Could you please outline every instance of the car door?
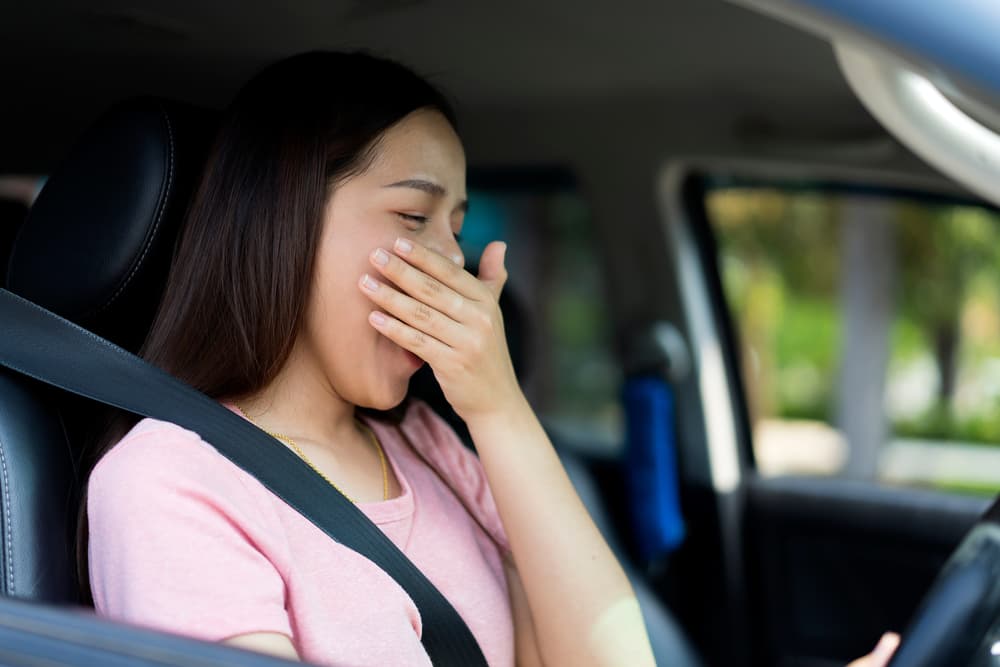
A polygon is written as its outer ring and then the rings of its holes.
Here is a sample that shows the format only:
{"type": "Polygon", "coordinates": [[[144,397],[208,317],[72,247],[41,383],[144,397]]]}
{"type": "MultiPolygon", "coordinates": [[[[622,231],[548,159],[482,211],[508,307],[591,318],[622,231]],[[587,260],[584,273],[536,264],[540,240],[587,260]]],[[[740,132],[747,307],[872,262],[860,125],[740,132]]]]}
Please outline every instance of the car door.
{"type": "Polygon", "coordinates": [[[661,590],[672,591],[686,625],[716,664],[836,665],[869,651],[884,630],[902,631],[945,560],[1000,487],[1000,430],[998,309],[1000,217],[988,199],[990,178],[993,145],[986,139],[976,146],[990,160],[962,150],[963,135],[940,128],[942,115],[973,110],[979,137],[989,137],[997,52],[977,37],[997,11],[959,2],[944,19],[918,3],[760,2],[746,3],[850,44],[845,47],[905,73],[854,85],[874,114],[916,152],[965,185],[957,185],[917,162],[887,165],[866,154],[839,160],[676,160],[661,173],[661,209],[674,265],[679,313],[697,372],[678,386],[684,507],[690,524],[699,523],[660,580],[661,590]],[[932,63],[949,76],[948,92],[882,100],[862,88],[921,80],[918,91],[936,87],[922,75],[932,63]],[[920,132],[920,103],[939,105],[926,112],[928,141],[920,132]],[[993,74],[981,76],[982,62],[968,59],[972,51],[994,64],[993,74]],[[903,111],[911,112],[910,122],[890,123],[903,111]]]}
{"type": "MultiPolygon", "coordinates": [[[[980,201],[878,184],[870,174],[852,181],[795,180],[770,174],[765,179],[713,164],[707,171],[689,170],[683,184],[685,220],[702,270],[722,360],[733,413],[733,433],[738,449],[731,488],[718,484],[724,473],[712,476],[716,508],[730,505],[735,524],[719,531],[741,585],[728,590],[739,597],[754,664],[839,664],[868,650],[884,630],[902,631],[939,568],[1000,487],[1000,433],[996,429],[996,357],[1000,336],[975,318],[1000,318],[992,287],[1000,284],[1000,264],[990,239],[1000,240],[1000,214],[980,201]]],[[[721,446],[718,435],[706,429],[709,448],[721,446]]],[[[702,390],[704,404],[726,402],[702,390]]]]}

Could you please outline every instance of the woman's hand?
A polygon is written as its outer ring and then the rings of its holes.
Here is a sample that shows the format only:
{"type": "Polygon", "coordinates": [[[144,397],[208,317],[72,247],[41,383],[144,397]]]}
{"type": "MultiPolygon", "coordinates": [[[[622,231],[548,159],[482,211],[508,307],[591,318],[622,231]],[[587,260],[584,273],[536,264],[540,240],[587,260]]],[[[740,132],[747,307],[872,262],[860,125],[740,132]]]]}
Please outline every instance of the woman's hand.
{"type": "Polygon", "coordinates": [[[504,266],[505,244],[493,241],[483,252],[478,279],[467,272],[456,262],[410,240],[399,238],[391,252],[380,248],[370,254],[370,262],[382,277],[365,274],[359,284],[363,292],[385,312],[373,311],[368,320],[376,330],[400,346],[418,356],[430,365],[447,399],[458,415],[467,421],[481,415],[501,413],[523,399],[508,352],[498,298],[508,276],[504,266]]]}
{"type": "Polygon", "coordinates": [[[520,657],[537,654],[545,664],[593,667],[654,665],[654,661],[642,615],[630,583],[576,493],[544,431],[517,384],[507,348],[498,299],[507,276],[503,261],[505,245],[493,242],[483,251],[478,279],[465,271],[454,261],[417,244],[397,241],[393,252],[375,250],[370,259],[378,274],[361,278],[360,287],[380,309],[368,317],[377,331],[430,364],[450,404],[468,425],[510,543],[516,574],[511,576],[511,589],[516,591],[514,622],[520,657]]]}
{"type": "Polygon", "coordinates": [[[893,633],[886,633],[881,638],[873,651],[869,654],[850,663],[847,667],[885,667],[889,662],[900,642],[900,635],[893,633]]]}

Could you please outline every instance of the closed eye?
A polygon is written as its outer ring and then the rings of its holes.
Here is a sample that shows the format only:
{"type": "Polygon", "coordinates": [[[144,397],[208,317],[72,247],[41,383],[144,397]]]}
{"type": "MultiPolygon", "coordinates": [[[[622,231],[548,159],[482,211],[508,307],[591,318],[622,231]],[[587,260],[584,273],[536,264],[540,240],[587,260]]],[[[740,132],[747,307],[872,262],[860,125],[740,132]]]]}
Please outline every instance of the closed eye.
{"type": "MultiPolygon", "coordinates": [[[[398,212],[396,214],[403,220],[414,224],[423,225],[427,223],[429,219],[425,216],[398,212]]],[[[456,243],[462,243],[463,237],[457,232],[453,234],[456,243]]]]}

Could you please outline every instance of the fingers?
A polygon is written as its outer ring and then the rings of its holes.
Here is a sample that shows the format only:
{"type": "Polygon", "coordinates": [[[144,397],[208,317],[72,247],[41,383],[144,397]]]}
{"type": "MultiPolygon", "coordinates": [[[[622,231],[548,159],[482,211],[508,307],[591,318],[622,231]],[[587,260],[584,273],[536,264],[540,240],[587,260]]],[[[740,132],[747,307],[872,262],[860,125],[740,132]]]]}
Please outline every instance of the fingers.
{"type": "MultiPolygon", "coordinates": [[[[383,249],[379,248],[371,253],[370,260],[374,268],[383,276],[399,287],[399,289],[455,321],[460,321],[467,308],[466,302],[472,300],[449,284],[418,267],[413,266],[399,257],[383,249]]],[[[476,283],[476,279],[456,265],[426,248],[412,244],[412,254],[431,254],[451,265],[451,269],[442,269],[438,266],[438,273],[455,272],[476,283]]],[[[447,276],[452,283],[464,282],[452,276],[447,276]]],[[[438,264],[433,259],[427,263],[438,264]]],[[[467,288],[467,292],[476,292],[467,288]]],[[[481,290],[482,286],[475,286],[481,290]]]]}
{"type": "Polygon", "coordinates": [[[361,289],[372,301],[398,320],[434,338],[449,346],[454,346],[460,341],[463,334],[462,328],[458,323],[426,303],[417,300],[378,280],[366,273],[359,282],[361,289]]]}
{"type": "Polygon", "coordinates": [[[886,667],[894,654],[900,643],[900,636],[895,633],[885,633],[880,639],[874,650],[869,654],[850,663],[847,667],[886,667]]]}
{"type": "Polygon", "coordinates": [[[483,289],[482,284],[462,267],[460,255],[451,260],[427,247],[404,238],[398,238],[395,243],[393,250],[398,257],[402,259],[403,264],[415,268],[453,290],[464,297],[475,300],[483,300],[483,289]]]}
{"type": "Polygon", "coordinates": [[[383,335],[401,347],[411,352],[433,366],[439,363],[448,354],[449,349],[441,342],[423,332],[404,323],[392,316],[378,311],[373,311],[369,316],[369,321],[372,326],[383,335]]]}
{"type": "Polygon", "coordinates": [[[888,664],[899,645],[901,640],[900,636],[895,633],[885,633],[880,639],[877,645],[870,656],[872,667],[884,667],[888,664]]]}
{"type": "Polygon", "coordinates": [[[489,288],[494,298],[499,300],[499,296],[508,276],[505,266],[505,258],[507,247],[506,243],[494,241],[485,248],[481,257],[479,267],[479,280],[489,288]]]}

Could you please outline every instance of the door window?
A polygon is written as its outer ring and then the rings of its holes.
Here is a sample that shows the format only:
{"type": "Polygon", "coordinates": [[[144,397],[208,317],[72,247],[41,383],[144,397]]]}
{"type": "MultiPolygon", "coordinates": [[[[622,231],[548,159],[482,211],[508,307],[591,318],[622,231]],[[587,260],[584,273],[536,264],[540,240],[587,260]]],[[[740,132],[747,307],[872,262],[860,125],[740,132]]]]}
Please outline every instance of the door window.
{"type": "Polygon", "coordinates": [[[722,289],[736,335],[757,467],[763,475],[796,474],[842,475],[990,495],[1000,489],[1000,213],[988,206],[904,193],[855,188],[711,181],[705,191],[705,211],[715,239],[722,289]]]}

